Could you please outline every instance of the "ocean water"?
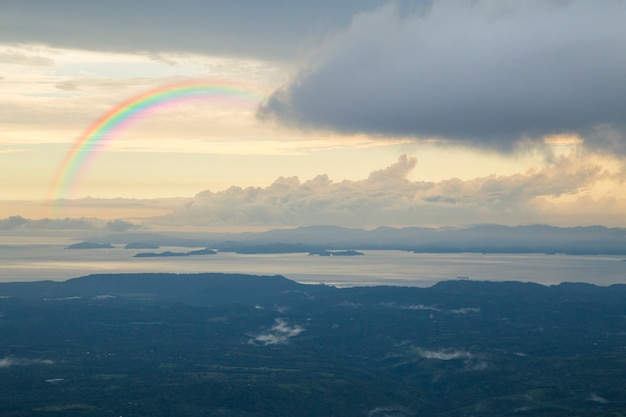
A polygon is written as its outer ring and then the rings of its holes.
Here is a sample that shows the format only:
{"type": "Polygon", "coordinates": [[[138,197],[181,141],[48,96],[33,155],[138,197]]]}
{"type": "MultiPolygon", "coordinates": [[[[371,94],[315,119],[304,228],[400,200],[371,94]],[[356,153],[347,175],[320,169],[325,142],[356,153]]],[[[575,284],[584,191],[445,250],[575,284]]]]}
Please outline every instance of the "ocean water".
{"type": "MultiPolygon", "coordinates": [[[[363,251],[365,256],[341,257],[328,257],[310,256],[306,253],[286,254],[241,255],[230,253],[220,253],[216,255],[160,258],[133,258],[134,254],[146,250],[128,250],[118,247],[111,249],[72,250],[64,249],[67,244],[51,239],[33,244],[27,240],[0,244],[0,282],[53,280],[60,281],[91,274],[112,273],[164,272],[179,273],[218,272],[263,275],[281,275],[302,283],[323,283],[337,286],[394,285],[426,287],[443,280],[458,279],[534,282],[544,284],[557,284],[561,282],[584,282],[599,285],[626,283],[626,256],[589,256],[526,254],[418,254],[400,251],[363,251]]],[[[191,248],[164,248],[158,252],[167,250],[185,252],[191,248]]]]}

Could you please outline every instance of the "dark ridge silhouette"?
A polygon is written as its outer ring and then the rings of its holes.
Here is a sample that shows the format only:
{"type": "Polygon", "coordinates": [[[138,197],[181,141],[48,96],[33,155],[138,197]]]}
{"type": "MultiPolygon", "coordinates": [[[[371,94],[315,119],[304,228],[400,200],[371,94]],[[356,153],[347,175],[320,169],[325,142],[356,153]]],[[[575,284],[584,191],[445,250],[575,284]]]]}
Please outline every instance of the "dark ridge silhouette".
{"type": "Polygon", "coordinates": [[[67,246],[66,249],[105,249],[114,248],[114,246],[110,244],[106,243],[84,242],[80,242],[67,246]]]}

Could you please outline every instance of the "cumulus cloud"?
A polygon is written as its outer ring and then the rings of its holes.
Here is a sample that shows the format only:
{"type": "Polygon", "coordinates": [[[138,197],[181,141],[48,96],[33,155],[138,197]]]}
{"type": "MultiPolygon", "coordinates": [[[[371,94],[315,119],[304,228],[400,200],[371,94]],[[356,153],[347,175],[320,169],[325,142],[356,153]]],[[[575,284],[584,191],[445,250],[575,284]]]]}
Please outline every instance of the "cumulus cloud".
{"type": "Polygon", "coordinates": [[[283,344],[288,343],[289,339],[296,336],[305,330],[300,325],[291,325],[286,321],[282,319],[276,319],[273,327],[254,337],[250,340],[250,343],[255,344],[260,344],[265,346],[270,345],[283,344]]]}
{"type": "Polygon", "coordinates": [[[62,230],[93,231],[100,230],[116,232],[123,232],[136,229],[140,226],[128,221],[118,219],[107,221],[95,218],[56,218],[30,219],[19,216],[11,216],[0,220],[0,231],[7,230],[17,231],[22,230],[62,230]]]}
{"type": "Polygon", "coordinates": [[[626,155],[626,127],[623,116],[626,111],[626,85],[623,81],[626,65],[626,3],[613,0],[584,1],[534,0],[521,2],[513,0],[438,0],[429,10],[409,13],[391,5],[355,16],[348,28],[327,40],[288,85],[275,92],[260,110],[259,115],[264,118],[275,118],[285,123],[350,133],[364,133],[395,137],[438,138],[465,145],[510,151],[527,142],[541,143],[545,135],[578,133],[589,147],[626,155]]]}
{"type": "Polygon", "coordinates": [[[134,224],[130,222],[118,219],[107,222],[106,227],[110,230],[116,232],[122,232],[131,230],[137,228],[137,225],[134,224]]]}
{"type": "Polygon", "coordinates": [[[0,220],[0,230],[34,229],[67,230],[65,229],[78,230],[91,230],[97,227],[96,226],[97,220],[80,218],[76,219],[67,218],[63,219],[45,219],[33,220],[24,218],[20,216],[12,216],[0,220]]]}
{"type": "MultiPolygon", "coordinates": [[[[367,179],[334,181],[324,174],[303,182],[297,177],[281,177],[267,187],[232,187],[221,192],[202,191],[184,206],[163,217],[152,219],[156,223],[168,224],[290,226],[321,224],[335,224],[350,227],[378,226],[382,224],[402,226],[432,224],[500,223],[504,224],[545,223],[548,216],[557,225],[562,225],[566,214],[559,205],[560,199],[584,198],[590,198],[584,209],[603,213],[603,221],[610,222],[611,218],[623,220],[624,195],[613,195],[614,203],[608,210],[605,201],[594,203],[594,196],[587,193],[597,183],[605,181],[618,193],[625,174],[618,169],[609,170],[600,160],[586,159],[573,154],[556,158],[542,169],[534,168],[524,173],[509,175],[493,175],[466,180],[450,179],[437,182],[411,181],[407,176],[417,164],[417,159],[404,155],[387,168],[372,172],[367,179]]],[[[579,218],[572,218],[572,224],[579,222],[579,218]]]]}

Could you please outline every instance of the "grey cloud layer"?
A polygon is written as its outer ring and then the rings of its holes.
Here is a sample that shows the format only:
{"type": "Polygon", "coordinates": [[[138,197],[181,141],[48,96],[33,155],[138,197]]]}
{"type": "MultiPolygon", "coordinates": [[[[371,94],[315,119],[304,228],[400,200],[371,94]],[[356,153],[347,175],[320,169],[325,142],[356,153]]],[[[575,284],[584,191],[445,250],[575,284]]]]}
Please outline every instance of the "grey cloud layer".
{"type": "MultiPolygon", "coordinates": [[[[601,166],[593,163],[583,163],[574,156],[559,158],[546,168],[508,176],[490,176],[469,180],[451,179],[438,182],[412,181],[406,177],[417,164],[417,159],[401,156],[396,163],[385,169],[372,172],[367,179],[352,181],[347,179],[336,183],[323,174],[303,183],[296,177],[280,178],[268,187],[233,187],[221,192],[204,191],[198,194],[184,207],[153,221],[166,224],[292,226],[318,224],[332,224],[353,227],[362,227],[382,225],[459,224],[493,222],[506,224],[554,222],[561,225],[566,216],[552,208],[542,206],[541,198],[574,194],[602,180],[618,181],[619,174],[606,172],[601,166]]],[[[604,221],[609,222],[614,214],[603,205],[604,221]]],[[[588,201],[584,206],[593,211],[594,202],[588,201]]],[[[617,215],[623,217],[621,211],[617,215]]]]}
{"type": "MultiPolygon", "coordinates": [[[[379,6],[386,0],[343,0],[339,2],[332,0],[268,0],[263,2],[247,0],[182,0],[174,2],[169,0],[140,0],[136,1],[118,0],[99,1],[93,0],[78,1],[70,0],[1,0],[0,5],[0,42],[18,43],[33,42],[65,47],[111,51],[152,52],[192,52],[222,55],[288,59],[296,55],[303,44],[322,38],[326,32],[348,24],[353,14],[379,6]]],[[[422,0],[407,0],[407,4],[428,3],[422,0]]]]}
{"type": "Polygon", "coordinates": [[[577,133],[584,137],[587,146],[625,154],[626,72],[626,2],[613,0],[530,1],[497,0],[457,1],[439,0],[426,12],[407,14],[392,6],[357,15],[346,30],[329,39],[291,82],[272,96],[261,110],[260,115],[298,126],[393,136],[438,137],[473,146],[486,147],[506,151],[514,149],[521,141],[538,140],[546,134],[577,133]]]}

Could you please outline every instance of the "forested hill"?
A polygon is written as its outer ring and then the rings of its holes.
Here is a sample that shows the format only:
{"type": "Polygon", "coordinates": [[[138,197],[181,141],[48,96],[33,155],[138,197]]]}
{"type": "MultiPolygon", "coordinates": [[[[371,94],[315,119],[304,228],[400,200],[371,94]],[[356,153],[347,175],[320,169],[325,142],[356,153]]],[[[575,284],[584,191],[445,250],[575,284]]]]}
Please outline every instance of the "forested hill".
{"type": "Polygon", "coordinates": [[[477,305],[502,303],[506,306],[522,303],[529,306],[541,303],[554,303],[575,302],[589,304],[619,301],[626,297],[626,285],[620,284],[604,287],[581,283],[564,283],[553,287],[534,283],[455,280],[441,282],[429,288],[382,286],[375,286],[348,288],[338,288],[326,285],[310,285],[300,284],[279,275],[272,276],[214,273],[184,274],[158,273],[139,273],[135,274],[96,274],[60,282],[52,281],[0,283],[0,297],[55,300],[68,299],[94,299],[117,298],[132,300],[185,303],[190,305],[207,306],[235,304],[257,304],[265,302],[298,302],[304,299],[331,303],[341,300],[370,304],[394,302],[418,302],[448,305],[463,305],[469,302],[477,305]]]}
{"type": "Polygon", "coordinates": [[[0,283],[0,387],[0,415],[15,417],[131,416],[242,417],[280,416],[299,417],[335,416],[339,417],[494,416],[621,416],[626,414],[624,353],[626,349],[626,284],[606,287],[572,283],[550,286],[517,282],[478,282],[463,280],[442,282],[426,289],[388,286],[344,288],[300,284],[279,276],[254,276],[223,274],[123,274],[93,275],[62,282],[0,283]]]}
{"type": "Polygon", "coordinates": [[[10,283],[0,283],[0,295],[30,299],[91,299],[118,298],[132,300],[185,303],[192,305],[214,305],[243,303],[254,304],[279,298],[285,292],[297,290],[305,286],[280,276],[259,276],[215,273],[191,274],[141,273],[139,274],[113,274],[91,275],[60,282],[47,281],[10,283]]]}

